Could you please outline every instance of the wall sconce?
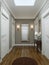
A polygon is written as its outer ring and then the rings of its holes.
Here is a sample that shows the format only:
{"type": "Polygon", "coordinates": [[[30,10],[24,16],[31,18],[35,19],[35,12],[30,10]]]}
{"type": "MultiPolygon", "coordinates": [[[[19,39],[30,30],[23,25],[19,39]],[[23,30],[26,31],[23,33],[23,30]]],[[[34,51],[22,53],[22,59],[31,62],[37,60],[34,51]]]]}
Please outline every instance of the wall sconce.
{"type": "Polygon", "coordinates": [[[30,25],[31,31],[33,29],[33,25],[30,25]]]}
{"type": "Polygon", "coordinates": [[[19,24],[16,26],[17,30],[21,29],[20,28],[20,25],[19,24]]]}

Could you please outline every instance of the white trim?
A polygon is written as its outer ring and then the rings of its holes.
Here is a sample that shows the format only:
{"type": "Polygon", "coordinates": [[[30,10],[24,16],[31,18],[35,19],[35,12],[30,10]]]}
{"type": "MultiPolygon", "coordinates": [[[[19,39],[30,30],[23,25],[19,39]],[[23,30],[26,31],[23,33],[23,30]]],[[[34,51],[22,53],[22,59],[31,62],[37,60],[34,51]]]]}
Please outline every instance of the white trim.
{"type": "Polygon", "coordinates": [[[39,10],[34,17],[35,19],[36,17],[42,9],[47,2],[49,0],[45,0],[45,1],[39,10]]]}
{"type": "Polygon", "coordinates": [[[10,12],[13,16],[15,18],[14,14],[13,13],[8,5],[5,0],[2,0],[10,12]]]}
{"type": "Polygon", "coordinates": [[[7,15],[10,15],[10,13],[6,5],[3,0],[1,0],[1,10],[4,9],[6,11],[7,15]]]}
{"type": "Polygon", "coordinates": [[[34,17],[28,17],[30,18],[26,17],[28,18],[17,17],[14,15],[10,8],[7,4],[5,0],[3,0],[5,4],[8,8],[11,13],[14,17],[14,18],[19,19],[35,19],[38,14],[44,6],[45,4],[48,0],[45,0],[45,1],[39,10],[34,17]]]}
{"type": "MultiPolygon", "coordinates": [[[[10,53],[13,48],[13,47],[11,49],[10,48],[8,52],[5,56],[10,53]]],[[[0,64],[2,61],[2,59],[0,59],[0,64]]]]}
{"type": "Polygon", "coordinates": [[[8,54],[10,53],[13,48],[12,46],[11,50],[10,48],[8,54]]]}
{"type": "Polygon", "coordinates": [[[49,15],[49,7],[42,15],[41,17],[43,18],[48,15],[49,15]]]}
{"type": "Polygon", "coordinates": [[[34,42],[33,44],[16,44],[13,46],[34,46],[34,42]]]}

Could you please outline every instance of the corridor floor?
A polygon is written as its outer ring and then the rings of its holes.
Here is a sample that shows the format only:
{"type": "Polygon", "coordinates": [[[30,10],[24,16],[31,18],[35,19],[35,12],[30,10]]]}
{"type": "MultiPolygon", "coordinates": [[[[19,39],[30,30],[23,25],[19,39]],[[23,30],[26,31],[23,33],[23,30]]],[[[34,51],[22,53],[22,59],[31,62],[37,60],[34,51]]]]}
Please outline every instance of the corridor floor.
{"type": "Polygon", "coordinates": [[[14,47],[10,53],[5,56],[1,64],[0,65],[12,65],[13,61],[17,58],[22,57],[29,57],[35,59],[37,61],[38,65],[49,65],[49,60],[44,56],[38,52],[37,54],[37,50],[35,48],[31,47],[14,47]]]}

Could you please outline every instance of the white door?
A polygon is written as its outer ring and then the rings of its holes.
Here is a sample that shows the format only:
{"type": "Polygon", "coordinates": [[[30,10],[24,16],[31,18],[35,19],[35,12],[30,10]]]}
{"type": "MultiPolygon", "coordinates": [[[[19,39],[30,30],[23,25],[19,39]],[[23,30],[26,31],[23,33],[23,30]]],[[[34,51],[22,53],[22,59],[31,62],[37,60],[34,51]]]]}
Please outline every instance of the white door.
{"type": "Polygon", "coordinates": [[[28,41],[28,31],[29,33],[28,29],[29,31],[28,27],[29,28],[28,24],[22,24],[21,27],[22,39],[22,41],[28,41]]]}
{"type": "Polygon", "coordinates": [[[8,53],[9,49],[9,20],[2,12],[1,19],[1,58],[2,58],[8,53]]]}
{"type": "Polygon", "coordinates": [[[46,47],[45,54],[49,59],[49,17],[48,15],[45,19],[45,47],[46,45],[45,49],[46,47]]]}
{"type": "Polygon", "coordinates": [[[46,58],[49,58],[49,15],[45,16],[47,17],[43,17],[42,22],[42,46],[43,54],[48,57],[46,58]]]}

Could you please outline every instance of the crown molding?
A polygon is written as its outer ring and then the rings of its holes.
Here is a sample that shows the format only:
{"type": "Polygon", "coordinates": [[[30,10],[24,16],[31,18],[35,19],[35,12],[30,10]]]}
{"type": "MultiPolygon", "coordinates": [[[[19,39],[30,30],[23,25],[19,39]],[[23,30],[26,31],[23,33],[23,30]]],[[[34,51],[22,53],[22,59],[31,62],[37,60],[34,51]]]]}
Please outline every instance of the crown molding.
{"type": "Polygon", "coordinates": [[[13,13],[8,5],[5,0],[3,0],[5,4],[9,10],[11,14],[12,14],[15,19],[35,19],[38,15],[44,6],[47,2],[47,0],[45,0],[45,1],[39,10],[34,17],[26,17],[28,18],[22,17],[16,17],[13,13]]]}
{"type": "Polygon", "coordinates": [[[39,10],[34,17],[36,20],[36,18],[41,11],[43,7],[44,7],[48,0],[45,0],[45,1],[39,10]]]}
{"type": "Polygon", "coordinates": [[[49,8],[40,16],[43,18],[44,18],[49,15],[49,8]]]}
{"type": "Polygon", "coordinates": [[[2,1],[6,6],[9,11],[14,18],[15,18],[14,14],[13,13],[5,0],[2,0],[2,1]]]}

